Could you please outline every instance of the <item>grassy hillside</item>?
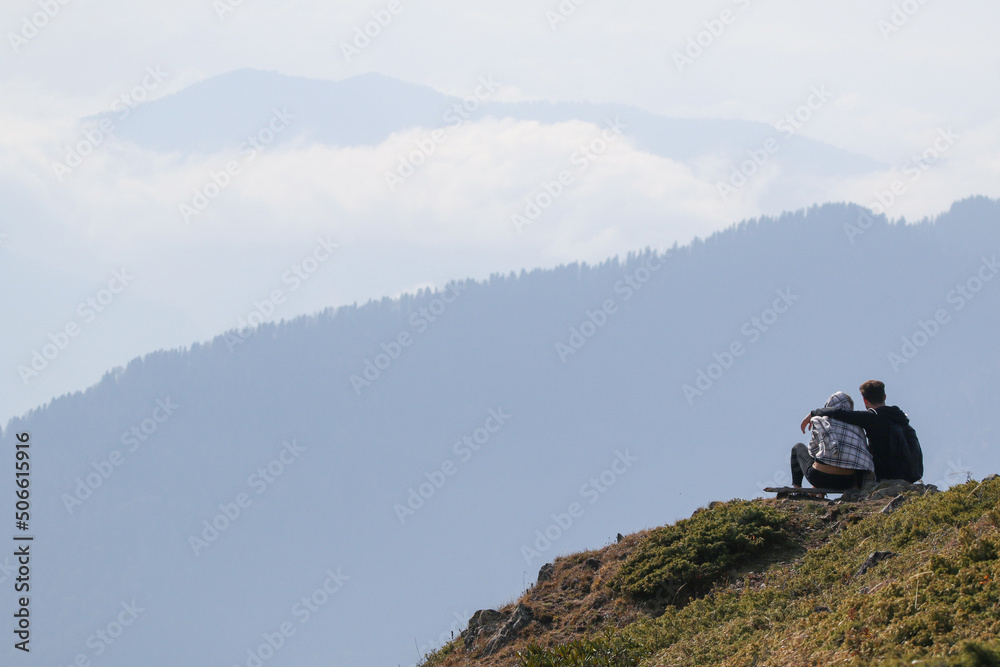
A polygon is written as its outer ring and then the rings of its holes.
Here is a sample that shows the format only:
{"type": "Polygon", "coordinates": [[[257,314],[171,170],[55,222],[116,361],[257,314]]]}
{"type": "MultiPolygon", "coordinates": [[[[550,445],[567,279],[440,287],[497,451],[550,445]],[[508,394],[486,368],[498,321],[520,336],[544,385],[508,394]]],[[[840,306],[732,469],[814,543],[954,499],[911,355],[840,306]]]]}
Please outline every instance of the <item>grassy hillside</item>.
{"type": "Polygon", "coordinates": [[[763,499],[717,503],[676,524],[632,535],[604,549],[564,557],[542,570],[541,580],[518,600],[494,612],[478,612],[466,633],[424,660],[425,667],[490,666],[512,665],[527,667],[714,665],[813,665],[848,664],[1000,665],[1000,646],[991,643],[1000,630],[1000,478],[992,477],[924,496],[911,491],[903,499],[838,502],[763,499]]]}

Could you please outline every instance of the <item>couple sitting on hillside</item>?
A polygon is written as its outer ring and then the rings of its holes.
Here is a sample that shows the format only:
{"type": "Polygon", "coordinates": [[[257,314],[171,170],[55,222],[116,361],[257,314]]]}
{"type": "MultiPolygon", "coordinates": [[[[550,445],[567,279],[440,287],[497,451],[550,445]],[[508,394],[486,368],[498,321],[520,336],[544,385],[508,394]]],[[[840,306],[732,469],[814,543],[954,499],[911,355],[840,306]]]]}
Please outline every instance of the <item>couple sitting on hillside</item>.
{"type": "Polygon", "coordinates": [[[922,474],[922,454],[915,434],[909,426],[909,419],[898,407],[885,405],[886,396],[884,383],[872,379],[859,387],[867,410],[855,412],[853,400],[843,392],[834,393],[823,408],[813,411],[802,421],[801,428],[804,434],[807,428],[813,430],[809,444],[798,443],[791,450],[792,487],[801,488],[803,476],[816,488],[844,490],[864,487],[876,479],[916,477],[907,481],[916,482],[922,474]]]}

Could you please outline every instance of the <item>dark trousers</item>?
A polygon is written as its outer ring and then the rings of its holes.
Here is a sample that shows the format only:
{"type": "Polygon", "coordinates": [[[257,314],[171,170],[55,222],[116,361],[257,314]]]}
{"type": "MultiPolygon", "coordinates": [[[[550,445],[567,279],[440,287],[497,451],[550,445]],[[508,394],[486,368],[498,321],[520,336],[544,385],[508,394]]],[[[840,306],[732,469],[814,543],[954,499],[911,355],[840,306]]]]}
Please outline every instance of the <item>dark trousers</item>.
{"type": "Polygon", "coordinates": [[[844,490],[852,488],[861,488],[864,471],[858,471],[853,475],[843,475],[824,473],[811,467],[815,460],[811,455],[806,445],[799,443],[792,448],[791,457],[792,484],[800,487],[804,476],[813,487],[844,490]]]}

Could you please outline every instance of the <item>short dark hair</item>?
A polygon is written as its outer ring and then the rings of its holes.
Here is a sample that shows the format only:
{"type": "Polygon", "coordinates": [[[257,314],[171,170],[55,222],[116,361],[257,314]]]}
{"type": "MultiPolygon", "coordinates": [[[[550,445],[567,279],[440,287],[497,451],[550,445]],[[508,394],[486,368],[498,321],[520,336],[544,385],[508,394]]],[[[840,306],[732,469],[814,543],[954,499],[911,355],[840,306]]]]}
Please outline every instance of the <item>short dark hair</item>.
{"type": "Polygon", "coordinates": [[[882,403],[886,400],[885,387],[883,382],[876,380],[870,380],[863,383],[860,387],[860,391],[863,397],[870,403],[882,403]]]}

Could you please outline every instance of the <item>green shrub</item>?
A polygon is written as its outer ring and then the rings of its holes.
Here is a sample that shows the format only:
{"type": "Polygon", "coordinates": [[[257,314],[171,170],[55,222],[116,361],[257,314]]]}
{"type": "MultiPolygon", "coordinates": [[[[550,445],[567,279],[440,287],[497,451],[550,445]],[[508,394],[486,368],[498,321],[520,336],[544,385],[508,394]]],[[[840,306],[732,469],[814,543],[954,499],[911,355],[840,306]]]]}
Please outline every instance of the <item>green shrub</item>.
{"type": "Polygon", "coordinates": [[[619,592],[641,599],[655,599],[665,604],[681,604],[708,591],[712,585],[730,571],[759,559],[770,551],[791,544],[789,518],[785,513],[745,501],[734,501],[695,513],[691,518],[652,531],[627,559],[612,586],[619,592]]]}

